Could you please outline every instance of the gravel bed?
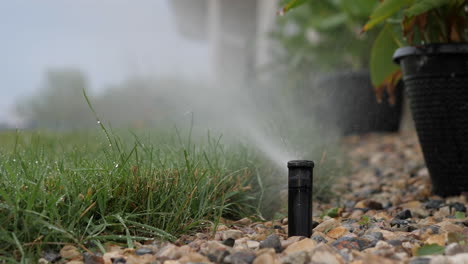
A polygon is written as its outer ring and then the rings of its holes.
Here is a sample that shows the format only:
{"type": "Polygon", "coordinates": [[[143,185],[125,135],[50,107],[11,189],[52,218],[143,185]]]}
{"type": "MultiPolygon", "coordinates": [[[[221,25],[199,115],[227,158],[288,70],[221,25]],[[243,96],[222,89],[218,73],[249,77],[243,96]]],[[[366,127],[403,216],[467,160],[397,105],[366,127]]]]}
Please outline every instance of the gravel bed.
{"type": "Polygon", "coordinates": [[[425,167],[417,139],[414,134],[396,135],[376,135],[349,137],[344,140],[352,170],[350,177],[344,177],[335,185],[336,199],[327,204],[314,204],[314,229],[311,237],[287,237],[287,218],[276,221],[262,222],[254,222],[247,218],[236,221],[224,221],[213,230],[189,236],[182,236],[174,243],[155,241],[144,245],[136,243],[136,249],[130,249],[108,244],[105,254],[92,254],[69,244],[56,253],[44,253],[40,263],[60,263],[81,264],[104,263],[109,264],[158,263],[163,264],[196,263],[264,264],[269,263],[408,263],[415,264],[432,263],[468,263],[468,219],[466,219],[468,194],[445,198],[432,195],[428,172],[425,167]]]}

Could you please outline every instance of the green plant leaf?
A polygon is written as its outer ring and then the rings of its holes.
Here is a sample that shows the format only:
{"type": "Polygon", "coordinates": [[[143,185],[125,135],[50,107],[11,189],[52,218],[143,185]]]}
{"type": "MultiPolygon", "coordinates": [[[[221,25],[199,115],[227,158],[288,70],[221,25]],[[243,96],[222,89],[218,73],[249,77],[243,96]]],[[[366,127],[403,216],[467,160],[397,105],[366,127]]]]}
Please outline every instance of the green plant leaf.
{"type": "Polygon", "coordinates": [[[364,215],[358,223],[361,225],[366,225],[370,222],[370,218],[366,215],[364,215]]]}
{"type": "Polygon", "coordinates": [[[398,71],[398,66],[393,63],[392,59],[394,51],[399,47],[398,42],[397,42],[393,31],[390,24],[386,24],[377,37],[372,47],[370,61],[370,71],[372,83],[375,87],[382,85],[388,77],[392,75],[397,69],[398,71]]]}
{"type": "Polygon", "coordinates": [[[332,208],[328,210],[321,215],[322,219],[324,216],[328,216],[334,218],[339,216],[338,211],[339,213],[339,208],[332,208]]]}
{"type": "Polygon", "coordinates": [[[417,249],[416,254],[418,256],[432,255],[439,254],[443,254],[445,248],[437,244],[427,244],[417,249]]]}
{"type": "Polygon", "coordinates": [[[457,211],[455,214],[455,218],[458,219],[464,219],[465,217],[465,213],[460,211],[457,211]]]}
{"type": "Polygon", "coordinates": [[[449,1],[445,0],[419,0],[406,10],[404,11],[405,15],[410,16],[416,16],[426,12],[432,9],[433,9],[449,4],[449,1]]]}
{"type": "Polygon", "coordinates": [[[416,0],[386,0],[379,4],[376,8],[372,13],[370,17],[370,19],[365,25],[362,31],[366,31],[372,28],[385,20],[398,12],[398,11],[407,6],[409,6],[416,0]]]}
{"type": "Polygon", "coordinates": [[[330,30],[334,28],[338,27],[346,23],[346,22],[348,18],[346,14],[342,13],[337,14],[326,17],[321,18],[314,22],[313,25],[316,28],[320,30],[330,30]]]}
{"type": "Polygon", "coordinates": [[[282,15],[294,8],[295,8],[307,2],[309,0],[289,0],[285,2],[285,3],[278,13],[281,15],[282,15]]]}

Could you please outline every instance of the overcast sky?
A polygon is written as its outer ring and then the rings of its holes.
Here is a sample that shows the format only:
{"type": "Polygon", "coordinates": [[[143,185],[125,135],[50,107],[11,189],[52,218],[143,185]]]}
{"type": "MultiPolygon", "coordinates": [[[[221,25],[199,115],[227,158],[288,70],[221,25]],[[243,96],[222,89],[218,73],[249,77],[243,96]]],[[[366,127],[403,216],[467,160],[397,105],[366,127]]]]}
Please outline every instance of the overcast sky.
{"type": "Polygon", "coordinates": [[[87,74],[93,91],[101,90],[110,84],[116,83],[130,75],[151,73],[161,75],[178,73],[187,75],[191,77],[207,75],[209,67],[207,44],[188,40],[179,35],[167,0],[25,0],[0,0],[0,123],[11,118],[11,109],[18,98],[32,93],[39,88],[45,71],[49,68],[66,67],[72,66],[80,68],[87,74]]]}

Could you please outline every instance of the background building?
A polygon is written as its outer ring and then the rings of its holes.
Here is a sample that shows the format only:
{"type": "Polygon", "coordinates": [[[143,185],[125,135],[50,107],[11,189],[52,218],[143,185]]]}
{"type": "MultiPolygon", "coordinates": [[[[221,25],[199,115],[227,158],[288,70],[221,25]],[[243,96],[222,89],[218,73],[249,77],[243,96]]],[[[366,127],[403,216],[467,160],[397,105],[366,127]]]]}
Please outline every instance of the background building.
{"type": "Polygon", "coordinates": [[[225,83],[241,83],[247,81],[254,72],[270,62],[269,50],[272,42],[268,39],[268,34],[273,28],[279,1],[272,0],[171,0],[172,8],[176,18],[179,31],[185,36],[191,39],[208,42],[210,46],[213,70],[216,79],[221,80],[225,83]]]}

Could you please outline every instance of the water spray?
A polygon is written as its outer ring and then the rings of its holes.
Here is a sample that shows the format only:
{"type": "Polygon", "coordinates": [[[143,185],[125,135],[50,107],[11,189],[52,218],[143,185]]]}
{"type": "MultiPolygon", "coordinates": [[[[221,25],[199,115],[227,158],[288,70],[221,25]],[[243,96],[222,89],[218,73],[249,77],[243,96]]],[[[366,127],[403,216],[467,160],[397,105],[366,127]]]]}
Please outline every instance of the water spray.
{"type": "Polygon", "coordinates": [[[313,176],[313,171],[314,165],[313,161],[305,160],[293,160],[288,162],[289,175],[288,178],[288,236],[301,236],[310,237],[312,234],[312,198],[313,176]]]}

